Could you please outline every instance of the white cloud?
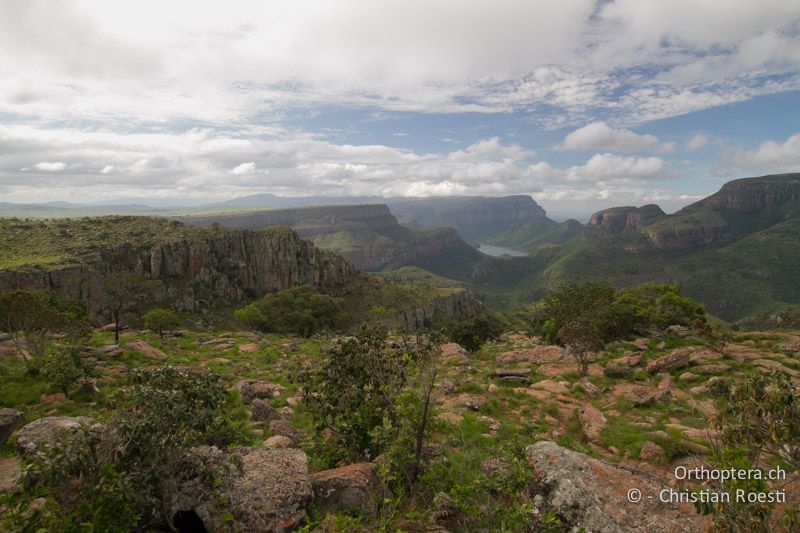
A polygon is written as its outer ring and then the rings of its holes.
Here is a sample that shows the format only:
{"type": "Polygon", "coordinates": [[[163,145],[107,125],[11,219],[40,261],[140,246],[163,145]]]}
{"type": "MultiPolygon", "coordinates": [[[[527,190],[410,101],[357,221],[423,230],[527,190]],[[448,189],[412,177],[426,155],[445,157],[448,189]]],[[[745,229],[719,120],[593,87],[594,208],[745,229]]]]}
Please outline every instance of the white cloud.
{"type": "Polygon", "coordinates": [[[668,177],[666,162],[661,157],[625,157],[614,154],[606,153],[593,155],[584,165],[570,167],[564,174],[569,181],[600,181],[638,179],[648,180],[668,177]]]}
{"type": "Polygon", "coordinates": [[[62,162],[40,162],[33,165],[32,167],[45,172],[57,172],[62,170],[67,166],[62,162]]]}
{"type": "Polygon", "coordinates": [[[674,143],[663,143],[655,136],[648,134],[638,134],[628,129],[619,129],[610,127],[603,121],[598,121],[589,124],[568,134],[557,148],[564,150],[607,150],[621,152],[642,152],[646,151],[667,152],[674,151],[674,143]]]}
{"type": "Polygon", "coordinates": [[[791,136],[784,142],[769,140],[762,142],[756,150],[750,150],[740,149],[736,151],[728,158],[728,162],[739,168],[767,173],[772,172],[800,172],[800,132],[791,136]]]}
{"type": "Polygon", "coordinates": [[[249,174],[254,172],[256,168],[255,162],[250,162],[242,163],[231,169],[229,173],[236,175],[240,175],[249,174]]]}
{"type": "Polygon", "coordinates": [[[685,148],[692,151],[701,149],[708,145],[709,141],[707,135],[701,133],[697,133],[687,140],[685,144],[685,148]]]}

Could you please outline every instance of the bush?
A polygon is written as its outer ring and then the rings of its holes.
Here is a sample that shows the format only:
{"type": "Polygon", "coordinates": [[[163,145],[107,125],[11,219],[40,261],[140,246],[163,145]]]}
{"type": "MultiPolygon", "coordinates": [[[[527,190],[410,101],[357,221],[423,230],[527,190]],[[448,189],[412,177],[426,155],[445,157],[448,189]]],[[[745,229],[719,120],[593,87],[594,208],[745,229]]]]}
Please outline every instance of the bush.
{"type": "Polygon", "coordinates": [[[294,333],[305,337],[309,337],[320,330],[343,327],[347,320],[347,316],[342,309],[342,299],[322,294],[308,286],[298,286],[275,293],[236,311],[235,317],[249,327],[267,332],[284,333],[294,333]]]}
{"type": "Polygon", "coordinates": [[[145,313],[143,317],[145,328],[158,332],[159,336],[163,338],[164,331],[176,328],[180,323],[180,319],[176,312],[169,309],[159,308],[154,308],[145,313]]]}
{"type": "Polygon", "coordinates": [[[93,363],[81,356],[77,349],[70,347],[49,353],[38,366],[38,370],[44,375],[48,382],[69,397],[70,388],[84,378],[97,375],[93,363]]]}
{"type": "Polygon", "coordinates": [[[496,314],[485,313],[462,320],[446,328],[445,329],[447,336],[454,342],[459,344],[471,352],[478,351],[485,342],[496,339],[504,332],[504,324],[496,314]]]}
{"type": "Polygon", "coordinates": [[[55,530],[127,531],[134,527],[171,527],[171,517],[166,514],[181,482],[192,479],[207,483],[210,491],[214,485],[215,473],[192,454],[191,449],[202,444],[225,445],[235,440],[237,433],[226,412],[229,397],[219,377],[206,372],[193,372],[166,367],[157,370],[134,370],[133,384],[120,392],[111,402],[112,408],[104,424],[85,427],[35,459],[23,475],[24,498],[46,497],[49,503],[46,508],[31,515],[26,527],[48,527],[55,530]]]}
{"type": "Polygon", "coordinates": [[[431,395],[437,374],[433,364],[440,347],[422,338],[401,342],[393,348],[387,347],[385,328],[364,326],[357,336],[343,339],[323,357],[318,367],[305,369],[299,379],[303,386],[303,401],[314,421],[317,435],[325,433],[330,435],[325,444],[330,456],[331,467],[338,462],[373,459],[393,445],[402,441],[402,448],[411,455],[396,455],[399,479],[412,480],[417,476],[420,447],[429,431],[428,421],[432,415],[431,395]]]}
{"type": "Polygon", "coordinates": [[[588,283],[581,285],[574,284],[562,286],[546,298],[533,320],[534,330],[548,342],[558,341],[558,334],[568,323],[580,320],[596,329],[603,343],[649,333],[653,329],[662,330],[673,324],[689,326],[706,323],[706,315],[703,306],[682,295],[679,287],[668,285],[644,285],[639,287],[616,290],[608,283],[588,283]]]}

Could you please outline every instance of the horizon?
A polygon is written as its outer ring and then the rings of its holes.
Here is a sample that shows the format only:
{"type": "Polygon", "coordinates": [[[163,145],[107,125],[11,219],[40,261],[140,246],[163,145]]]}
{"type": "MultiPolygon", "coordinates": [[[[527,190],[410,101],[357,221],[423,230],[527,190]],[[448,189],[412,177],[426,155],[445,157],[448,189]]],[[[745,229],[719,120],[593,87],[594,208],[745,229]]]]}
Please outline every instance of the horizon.
{"type": "Polygon", "coordinates": [[[576,0],[558,5],[510,1],[494,3],[338,2],[292,6],[244,2],[216,5],[136,3],[123,10],[107,2],[84,0],[70,4],[12,1],[0,5],[0,67],[0,203],[137,203],[162,207],[198,206],[264,193],[282,197],[323,196],[397,197],[530,195],[554,218],[585,216],[608,207],[654,203],[671,213],[711,194],[731,179],[800,171],[800,5],[781,1],[681,3],[576,0]]]}

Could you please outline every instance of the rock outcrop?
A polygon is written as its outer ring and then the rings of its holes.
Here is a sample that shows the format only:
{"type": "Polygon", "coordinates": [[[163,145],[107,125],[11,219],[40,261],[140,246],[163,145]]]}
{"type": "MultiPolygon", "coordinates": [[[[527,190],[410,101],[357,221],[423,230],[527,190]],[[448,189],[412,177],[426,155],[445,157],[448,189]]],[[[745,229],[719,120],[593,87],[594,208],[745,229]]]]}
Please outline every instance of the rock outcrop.
{"type": "Polygon", "coordinates": [[[626,230],[638,230],[650,223],[667,215],[660,207],[654,204],[650,204],[640,207],[630,206],[616,207],[602,210],[593,214],[588,222],[588,226],[600,228],[614,232],[618,232],[626,230]]]}
{"type": "Polygon", "coordinates": [[[84,417],[45,417],[25,425],[17,434],[15,445],[15,449],[18,454],[24,457],[31,458],[45,446],[51,445],[59,440],[63,435],[80,427],[92,423],[91,419],[84,417]]]}
{"type": "Polygon", "coordinates": [[[408,333],[429,325],[437,317],[466,318],[479,314],[483,309],[483,305],[470,291],[456,290],[451,293],[434,298],[421,308],[402,310],[386,321],[389,328],[401,328],[408,333]]]}
{"type": "Polygon", "coordinates": [[[331,290],[353,280],[357,271],[351,263],[329,252],[322,251],[290,230],[282,228],[265,231],[221,231],[205,237],[188,239],[144,248],[127,243],[101,250],[95,261],[47,268],[37,266],[0,271],[0,291],[19,287],[49,289],[66,298],[81,300],[88,304],[90,314],[95,315],[105,307],[102,288],[103,278],[114,272],[136,272],[157,283],[156,299],[172,302],[178,310],[195,311],[215,301],[239,302],[298,285],[309,284],[323,290],[331,290]]]}
{"type": "Polygon", "coordinates": [[[324,513],[337,512],[344,512],[354,510],[366,515],[370,515],[376,512],[379,499],[381,495],[381,485],[372,463],[358,463],[315,473],[310,476],[314,493],[314,504],[317,510],[324,513]]]}
{"type": "Polygon", "coordinates": [[[648,474],[594,459],[584,454],[565,449],[550,441],[541,441],[526,448],[526,456],[537,480],[544,507],[554,509],[567,528],[582,528],[587,531],[598,532],[633,532],[652,533],[681,531],[685,532],[706,531],[706,519],[697,515],[690,504],[663,504],[658,499],[660,490],[668,488],[666,482],[648,474]],[[641,491],[641,501],[629,502],[628,494],[633,488],[641,491]]]}

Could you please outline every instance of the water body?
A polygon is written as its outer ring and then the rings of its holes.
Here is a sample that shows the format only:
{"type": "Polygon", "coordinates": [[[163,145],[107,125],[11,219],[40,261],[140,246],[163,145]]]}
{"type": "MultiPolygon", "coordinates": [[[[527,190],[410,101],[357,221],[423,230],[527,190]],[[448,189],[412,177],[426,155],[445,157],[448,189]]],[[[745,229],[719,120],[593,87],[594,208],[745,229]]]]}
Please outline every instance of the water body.
{"type": "Polygon", "coordinates": [[[507,247],[491,245],[482,243],[480,243],[478,250],[488,255],[498,257],[505,255],[513,257],[523,257],[528,255],[528,253],[512,249],[507,247]]]}

